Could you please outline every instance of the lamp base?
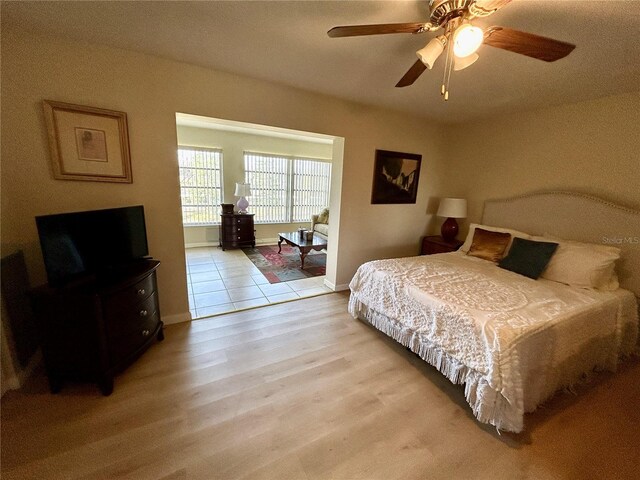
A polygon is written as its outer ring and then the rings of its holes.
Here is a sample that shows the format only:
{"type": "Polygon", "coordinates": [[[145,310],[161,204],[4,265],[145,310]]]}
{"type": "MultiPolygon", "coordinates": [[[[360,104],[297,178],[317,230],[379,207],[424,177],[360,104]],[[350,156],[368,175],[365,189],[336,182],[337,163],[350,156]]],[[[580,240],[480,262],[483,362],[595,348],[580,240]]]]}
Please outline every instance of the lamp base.
{"type": "Polygon", "coordinates": [[[458,233],[459,229],[457,222],[454,218],[447,218],[441,227],[441,236],[445,241],[450,242],[454,240],[458,233]]]}
{"type": "Polygon", "coordinates": [[[240,197],[236,205],[238,209],[238,213],[242,213],[246,214],[249,203],[245,197],[240,197]]]}

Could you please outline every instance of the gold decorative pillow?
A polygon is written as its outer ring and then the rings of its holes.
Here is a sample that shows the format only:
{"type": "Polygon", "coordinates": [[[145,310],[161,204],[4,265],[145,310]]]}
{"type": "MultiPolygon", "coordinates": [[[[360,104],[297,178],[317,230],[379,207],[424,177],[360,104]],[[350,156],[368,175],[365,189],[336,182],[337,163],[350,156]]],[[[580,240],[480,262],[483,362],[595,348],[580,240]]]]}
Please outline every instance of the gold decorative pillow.
{"type": "Polygon", "coordinates": [[[508,233],[497,232],[485,230],[480,228],[476,228],[474,234],[471,246],[467,254],[476,257],[495,262],[499,261],[503,256],[512,236],[508,233]]]}
{"type": "Polygon", "coordinates": [[[318,216],[316,223],[328,224],[329,218],[329,209],[325,208],[318,216]]]}

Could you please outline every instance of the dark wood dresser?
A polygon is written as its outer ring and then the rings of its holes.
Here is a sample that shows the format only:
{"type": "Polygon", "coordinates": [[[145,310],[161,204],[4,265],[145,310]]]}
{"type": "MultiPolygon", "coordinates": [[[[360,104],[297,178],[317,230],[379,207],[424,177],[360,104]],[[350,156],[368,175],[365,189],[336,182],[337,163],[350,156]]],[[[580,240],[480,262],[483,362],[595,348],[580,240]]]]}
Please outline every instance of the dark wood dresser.
{"type": "Polygon", "coordinates": [[[220,245],[223,250],[234,248],[250,247],[255,247],[254,214],[221,214],[220,241],[220,245]]]}
{"type": "Polygon", "coordinates": [[[427,236],[423,238],[421,249],[421,255],[426,255],[452,252],[458,250],[463,243],[455,239],[453,241],[449,242],[445,240],[440,236],[427,236]]]}
{"type": "Polygon", "coordinates": [[[164,340],[158,300],[156,270],[161,262],[149,259],[140,261],[104,275],[84,279],[56,288],[46,285],[31,290],[30,295],[42,346],[43,356],[51,390],[54,394],[59,391],[64,380],[96,381],[104,395],[112,394],[114,375],[134,361],[157,339],[164,340]]]}

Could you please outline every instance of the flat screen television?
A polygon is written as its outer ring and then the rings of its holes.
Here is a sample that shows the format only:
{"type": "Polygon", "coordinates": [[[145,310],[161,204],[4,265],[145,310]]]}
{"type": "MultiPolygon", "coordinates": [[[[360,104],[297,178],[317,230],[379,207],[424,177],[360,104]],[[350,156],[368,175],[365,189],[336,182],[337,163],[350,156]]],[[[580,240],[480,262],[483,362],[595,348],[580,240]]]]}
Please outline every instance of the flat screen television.
{"type": "Polygon", "coordinates": [[[143,205],[127,207],[41,216],[35,217],[49,285],[59,286],[83,276],[109,274],[147,256],[148,250],[144,210],[143,205]]]}

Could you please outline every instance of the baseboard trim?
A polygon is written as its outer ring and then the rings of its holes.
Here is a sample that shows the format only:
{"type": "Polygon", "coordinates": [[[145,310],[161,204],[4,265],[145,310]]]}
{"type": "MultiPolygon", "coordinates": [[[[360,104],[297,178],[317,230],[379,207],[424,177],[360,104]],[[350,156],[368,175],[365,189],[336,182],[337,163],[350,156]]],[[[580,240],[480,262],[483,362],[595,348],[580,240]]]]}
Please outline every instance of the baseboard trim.
{"type": "Polygon", "coordinates": [[[260,239],[256,239],[256,245],[274,245],[278,243],[279,238],[264,238],[260,239]]]}
{"type": "Polygon", "coordinates": [[[198,243],[193,243],[185,244],[185,249],[203,247],[218,247],[220,243],[216,242],[202,242],[198,243]]]}
{"type": "Polygon", "coordinates": [[[11,390],[17,390],[21,387],[18,379],[16,375],[11,375],[10,377],[3,379],[1,386],[0,392],[0,396],[3,396],[7,392],[11,390]]]}
{"type": "MultiPolygon", "coordinates": [[[[205,247],[219,247],[219,242],[201,242],[199,243],[193,243],[185,244],[185,249],[205,247]]],[[[256,240],[256,245],[274,245],[278,243],[279,238],[261,238],[256,240]]]]}
{"type": "Polygon", "coordinates": [[[20,389],[33,374],[36,369],[41,363],[43,359],[41,350],[39,348],[32,356],[26,366],[22,369],[16,372],[3,382],[2,383],[0,396],[4,395],[7,391],[20,389]]]}
{"type": "Polygon", "coordinates": [[[344,291],[349,289],[349,285],[347,284],[337,284],[337,285],[332,282],[331,282],[325,278],[324,283],[327,287],[336,292],[340,291],[344,291]]]}
{"type": "Polygon", "coordinates": [[[178,314],[170,315],[164,315],[161,317],[164,324],[167,325],[188,322],[192,321],[192,317],[190,312],[186,312],[178,314]]]}

